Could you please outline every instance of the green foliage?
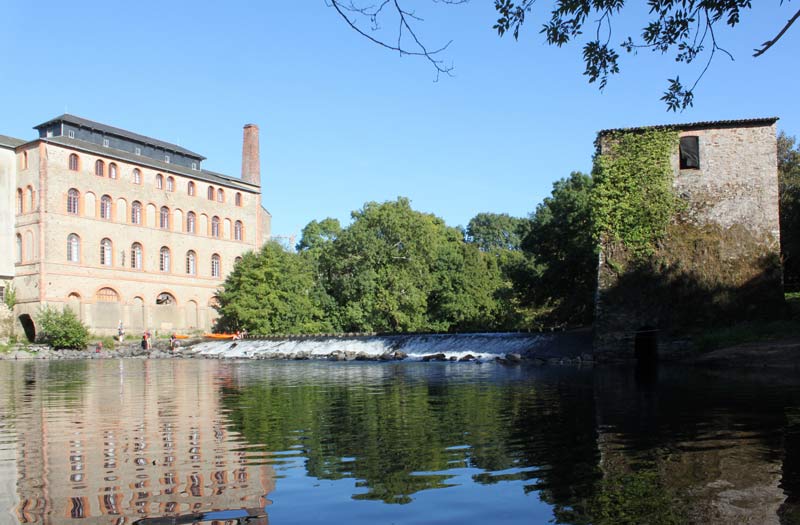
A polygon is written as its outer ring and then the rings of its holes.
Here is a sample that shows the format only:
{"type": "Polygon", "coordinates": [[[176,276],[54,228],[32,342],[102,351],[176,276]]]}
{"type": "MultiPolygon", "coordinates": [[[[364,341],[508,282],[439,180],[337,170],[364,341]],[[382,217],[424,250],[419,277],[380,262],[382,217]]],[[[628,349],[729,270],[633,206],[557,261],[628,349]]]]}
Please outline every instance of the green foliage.
{"type": "Polygon", "coordinates": [[[111,350],[115,349],[116,345],[116,339],[112,336],[100,336],[94,335],[96,336],[91,337],[91,344],[96,346],[98,343],[102,343],[104,350],[111,350]]]}
{"type": "Polygon", "coordinates": [[[528,222],[524,219],[511,216],[505,213],[501,214],[493,213],[479,213],[469,221],[465,232],[467,241],[476,245],[483,251],[504,250],[516,250],[520,249],[521,242],[527,231],[528,222]]]}
{"type": "Polygon", "coordinates": [[[595,158],[592,204],[596,239],[602,242],[619,242],[636,258],[651,255],[654,251],[657,241],[663,238],[674,214],[679,208],[679,202],[672,190],[673,173],[670,159],[678,144],[678,132],[670,130],[651,130],[639,132],[618,132],[603,136],[605,152],[595,158]]]}
{"type": "Polygon", "coordinates": [[[251,332],[263,334],[278,333],[310,333],[331,331],[332,327],[322,307],[325,301],[324,292],[315,280],[312,263],[298,254],[288,252],[277,242],[269,242],[257,253],[250,252],[245,254],[228,277],[218,295],[220,317],[217,327],[226,330],[246,329],[251,332]]]}
{"type": "Polygon", "coordinates": [[[321,249],[336,239],[341,232],[341,225],[337,219],[327,218],[321,221],[312,220],[302,231],[302,236],[296,247],[297,251],[312,251],[321,249]]]}
{"type": "Polygon", "coordinates": [[[728,347],[750,342],[762,342],[773,341],[800,336],[800,323],[796,320],[772,320],[768,321],[757,321],[738,324],[733,326],[713,329],[705,329],[693,338],[693,349],[702,352],[728,347]]]}
{"type": "Polygon", "coordinates": [[[47,344],[55,349],[85,349],[89,339],[89,330],[69,307],[60,310],[47,306],[40,309],[36,317],[38,330],[37,337],[40,342],[47,344]]]}
{"type": "Polygon", "coordinates": [[[781,249],[784,265],[784,279],[787,286],[796,289],[800,288],[800,146],[796,146],[796,138],[787,136],[784,132],[780,132],[777,138],[778,152],[778,168],[780,199],[780,221],[781,249]]]}
{"type": "Polygon", "coordinates": [[[462,232],[446,226],[440,218],[413,210],[407,198],[382,203],[371,202],[352,214],[353,223],[340,234],[320,260],[327,291],[335,300],[342,329],[350,331],[384,331],[388,332],[439,331],[493,326],[496,308],[492,297],[500,283],[499,269],[474,247],[465,247],[462,232]]]}
{"type": "Polygon", "coordinates": [[[4,304],[12,311],[16,305],[17,300],[17,296],[15,288],[12,284],[7,287],[5,291],[4,304]]]}
{"type": "Polygon", "coordinates": [[[589,175],[574,171],[569,178],[562,179],[554,183],[552,194],[539,205],[530,220],[529,232],[522,242],[522,247],[529,260],[528,267],[515,272],[516,289],[524,305],[543,309],[537,316],[548,324],[585,324],[591,321],[593,298],[596,280],[596,246],[593,238],[592,203],[593,180],[589,175]]]}

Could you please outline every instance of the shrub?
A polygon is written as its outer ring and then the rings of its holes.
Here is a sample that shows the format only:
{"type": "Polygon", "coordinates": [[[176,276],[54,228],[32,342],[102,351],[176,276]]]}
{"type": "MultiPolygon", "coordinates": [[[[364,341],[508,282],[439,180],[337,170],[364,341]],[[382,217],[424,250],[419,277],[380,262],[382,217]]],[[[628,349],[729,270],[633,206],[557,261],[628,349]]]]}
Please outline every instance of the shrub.
{"type": "Polygon", "coordinates": [[[88,328],[81,322],[70,308],[59,310],[49,307],[44,307],[37,313],[38,335],[38,341],[46,344],[55,349],[85,349],[89,338],[88,328]]]}

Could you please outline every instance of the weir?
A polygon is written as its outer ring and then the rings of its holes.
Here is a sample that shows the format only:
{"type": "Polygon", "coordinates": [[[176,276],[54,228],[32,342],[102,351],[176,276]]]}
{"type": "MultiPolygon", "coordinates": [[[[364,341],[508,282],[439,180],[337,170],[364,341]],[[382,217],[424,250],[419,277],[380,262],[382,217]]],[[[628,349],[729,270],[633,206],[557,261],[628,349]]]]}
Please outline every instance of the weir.
{"type": "Polygon", "coordinates": [[[190,352],[207,357],[257,359],[283,358],[288,359],[306,358],[315,359],[337,358],[341,360],[362,359],[399,358],[410,360],[422,360],[429,356],[441,354],[440,359],[455,360],[472,358],[478,361],[488,361],[514,354],[524,357],[545,359],[567,357],[576,357],[591,350],[591,332],[530,333],[421,334],[313,336],[262,339],[250,338],[238,341],[207,341],[191,347],[190,352]]]}

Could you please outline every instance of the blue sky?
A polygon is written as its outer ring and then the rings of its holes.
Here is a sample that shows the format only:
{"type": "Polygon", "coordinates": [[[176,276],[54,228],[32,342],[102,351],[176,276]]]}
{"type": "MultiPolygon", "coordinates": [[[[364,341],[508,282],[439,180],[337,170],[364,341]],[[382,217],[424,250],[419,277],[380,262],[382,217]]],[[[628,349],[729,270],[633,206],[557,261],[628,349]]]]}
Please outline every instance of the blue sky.
{"type": "MultiPolygon", "coordinates": [[[[323,0],[282,2],[25,2],[12,0],[5,8],[1,36],[3,81],[0,88],[0,134],[33,139],[32,126],[66,112],[179,144],[207,156],[204,168],[239,176],[242,126],[251,121],[260,126],[264,204],[273,216],[273,235],[296,235],[308,221],[333,216],[347,223],[350,212],[367,202],[409,197],[415,209],[436,213],[452,225],[465,225],[476,213],[490,211],[525,216],[551,191],[553,182],[575,170],[590,171],[594,136],[599,129],[674,122],[780,116],[779,129],[800,136],[800,111],[797,100],[799,26],[789,31],[778,45],[756,60],[751,50],[775,34],[796,9],[795,3],[762,2],[735,31],[720,29],[717,38],[736,58],[735,63],[719,54],[696,91],[695,107],[678,114],[668,113],[660,99],[668,78],[692,79],[698,68],[678,68],[671,57],[646,52],[621,58],[621,72],[602,93],[585,81],[579,46],[549,48],[538,31],[543,15],[529,23],[518,42],[496,36],[491,27],[496,17],[490,0],[475,0],[464,6],[448,6],[424,0],[405,0],[426,18],[418,33],[433,47],[453,40],[443,57],[454,66],[454,76],[434,82],[435,73],[426,62],[380,49],[352,31],[323,0]]],[[[615,21],[613,43],[637,32],[636,13],[615,21]]]]}

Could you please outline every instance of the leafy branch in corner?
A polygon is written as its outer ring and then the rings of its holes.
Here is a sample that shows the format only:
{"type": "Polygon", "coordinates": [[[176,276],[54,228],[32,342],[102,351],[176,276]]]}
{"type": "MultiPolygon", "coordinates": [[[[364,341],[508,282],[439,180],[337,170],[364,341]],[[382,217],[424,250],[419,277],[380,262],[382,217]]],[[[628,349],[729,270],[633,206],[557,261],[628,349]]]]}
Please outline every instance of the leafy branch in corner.
{"type": "MultiPolygon", "coordinates": [[[[610,76],[620,73],[619,60],[621,51],[634,54],[643,49],[672,55],[676,62],[686,65],[701,61],[700,71],[690,83],[684,84],[678,75],[670,79],[661,99],[670,111],[683,110],[693,105],[695,89],[708,70],[718,52],[733,60],[733,55],[721,46],[715,31],[721,25],[733,28],[740,24],[742,17],[753,9],[752,0],[648,0],[649,13],[644,20],[640,36],[635,39],[629,36],[618,45],[612,43],[612,20],[626,8],[626,0],[556,0],[550,4],[549,19],[543,23],[540,30],[549,45],[564,46],[586,34],[589,39],[583,42],[582,55],[585,66],[584,74],[590,83],[597,82],[601,91],[605,88],[610,76]]],[[[417,26],[424,21],[412,11],[404,7],[402,0],[378,0],[377,5],[353,0],[325,0],[353,29],[376,44],[404,55],[424,57],[435,67],[437,81],[441,72],[451,76],[452,66],[447,66],[439,56],[447,49],[452,41],[431,51],[418,36],[417,26]],[[397,27],[396,40],[389,41],[376,36],[381,28],[381,21],[392,17],[397,27]],[[359,22],[368,24],[369,29],[363,29],[359,22]]],[[[498,17],[492,28],[502,37],[509,32],[518,41],[523,26],[534,14],[535,0],[494,0],[494,6],[498,17]]],[[[754,50],[753,57],[759,57],[776,44],[800,17],[799,8],[773,37],[754,50]]],[[[431,0],[443,4],[464,4],[469,0],[431,0]]]]}

